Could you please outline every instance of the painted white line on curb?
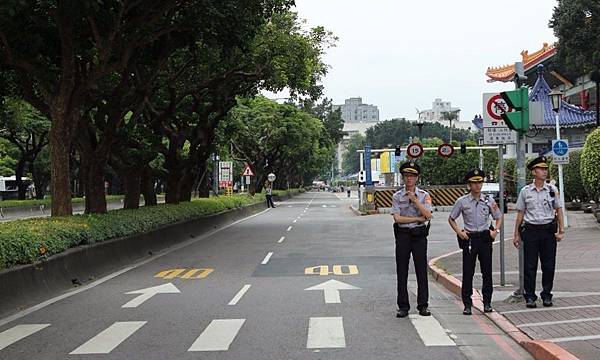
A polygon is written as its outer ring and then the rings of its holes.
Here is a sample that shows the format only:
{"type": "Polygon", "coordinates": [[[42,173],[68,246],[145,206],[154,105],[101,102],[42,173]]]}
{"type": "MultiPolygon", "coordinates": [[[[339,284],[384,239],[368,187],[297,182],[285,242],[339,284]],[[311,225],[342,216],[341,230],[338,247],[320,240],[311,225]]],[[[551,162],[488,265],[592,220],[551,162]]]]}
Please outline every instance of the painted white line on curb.
{"type": "Polygon", "coordinates": [[[249,289],[252,286],[249,284],[247,284],[242,287],[242,288],[227,305],[232,306],[236,305],[243,296],[249,289]]]}
{"type": "Polygon", "coordinates": [[[273,252],[269,252],[265,257],[261,263],[262,264],[264,265],[267,264],[273,254],[273,252]]]}

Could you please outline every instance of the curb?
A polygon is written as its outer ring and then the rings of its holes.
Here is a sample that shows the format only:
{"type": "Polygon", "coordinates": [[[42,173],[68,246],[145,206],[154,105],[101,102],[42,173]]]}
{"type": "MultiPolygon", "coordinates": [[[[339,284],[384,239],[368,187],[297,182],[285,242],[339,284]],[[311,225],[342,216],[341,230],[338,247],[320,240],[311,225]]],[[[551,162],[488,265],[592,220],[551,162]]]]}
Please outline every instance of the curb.
{"type": "MultiPolygon", "coordinates": [[[[533,356],[537,360],[577,360],[578,358],[558,345],[547,341],[539,340],[533,340],[527,335],[509,321],[506,317],[495,311],[491,313],[484,313],[482,299],[480,293],[474,289],[473,306],[497,325],[503,331],[533,356]]],[[[457,295],[461,297],[461,291],[462,283],[456,278],[437,266],[436,263],[440,260],[451,255],[463,252],[459,250],[439,256],[429,261],[428,266],[433,278],[447,289],[457,295]]]]}

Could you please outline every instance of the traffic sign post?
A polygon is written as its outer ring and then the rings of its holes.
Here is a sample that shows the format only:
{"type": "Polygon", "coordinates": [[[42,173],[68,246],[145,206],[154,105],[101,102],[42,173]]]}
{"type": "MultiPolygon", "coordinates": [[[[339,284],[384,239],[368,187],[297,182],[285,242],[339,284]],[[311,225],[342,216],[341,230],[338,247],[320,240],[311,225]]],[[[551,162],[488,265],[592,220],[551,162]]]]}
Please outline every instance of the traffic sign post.
{"type": "Polygon", "coordinates": [[[418,158],[422,156],[424,151],[424,150],[422,145],[418,143],[411,143],[407,148],[407,155],[412,158],[418,158]]]}
{"type": "Polygon", "coordinates": [[[454,147],[450,144],[443,144],[438,147],[438,155],[442,157],[448,158],[452,156],[454,152],[454,147]]]}
{"type": "Polygon", "coordinates": [[[515,144],[517,134],[509,129],[502,117],[502,113],[509,113],[515,111],[508,106],[499,93],[483,93],[483,112],[482,116],[483,120],[483,126],[484,144],[486,145],[515,144]]]}
{"type": "Polygon", "coordinates": [[[556,140],[552,140],[552,151],[553,161],[555,164],[559,164],[563,165],[569,164],[569,149],[568,140],[558,139],[554,139],[556,140]]]}

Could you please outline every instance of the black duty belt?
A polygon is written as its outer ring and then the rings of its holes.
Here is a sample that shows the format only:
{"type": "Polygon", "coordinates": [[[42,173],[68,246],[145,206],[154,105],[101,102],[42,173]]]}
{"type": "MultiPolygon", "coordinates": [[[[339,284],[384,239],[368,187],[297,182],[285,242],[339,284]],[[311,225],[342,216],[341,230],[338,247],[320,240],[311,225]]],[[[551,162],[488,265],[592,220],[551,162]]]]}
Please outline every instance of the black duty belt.
{"type": "Polygon", "coordinates": [[[396,223],[395,222],[394,227],[395,232],[400,233],[409,234],[413,236],[428,236],[429,230],[429,226],[426,225],[422,226],[418,226],[410,228],[405,227],[401,227],[396,223]]]}
{"type": "Polygon", "coordinates": [[[555,227],[555,223],[553,222],[549,222],[551,223],[543,224],[534,224],[526,223],[524,224],[524,228],[527,230],[549,230],[554,228],[555,227]]]}
{"type": "Polygon", "coordinates": [[[489,235],[489,230],[483,230],[485,231],[473,232],[468,231],[470,239],[471,238],[474,239],[486,237],[489,235]]]}

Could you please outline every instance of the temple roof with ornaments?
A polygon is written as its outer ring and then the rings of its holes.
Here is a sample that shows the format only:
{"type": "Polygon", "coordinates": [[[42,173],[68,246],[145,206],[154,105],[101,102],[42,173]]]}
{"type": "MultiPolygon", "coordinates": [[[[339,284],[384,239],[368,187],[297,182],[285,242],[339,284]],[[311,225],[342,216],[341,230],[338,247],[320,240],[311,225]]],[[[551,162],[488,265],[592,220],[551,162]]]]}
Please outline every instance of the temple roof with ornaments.
{"type": "MultiPolygon", "coordinates": [[[[551,57],[556,53],[556,49],[555,45],[549,45],[548,43],[544,43],[541,49],[530,54],[528,50],[523,50],[521,53],[522,60],[525,72],[534,68],[539,64],[551,57]]],[[[497,67],[488,67],[485,75],[489,77],[488,82],[494,82],[498,81],[503,82],[508,82],[513,81],[515,74],[515,66],[514,65],[508,65],[497,67]]]]}

